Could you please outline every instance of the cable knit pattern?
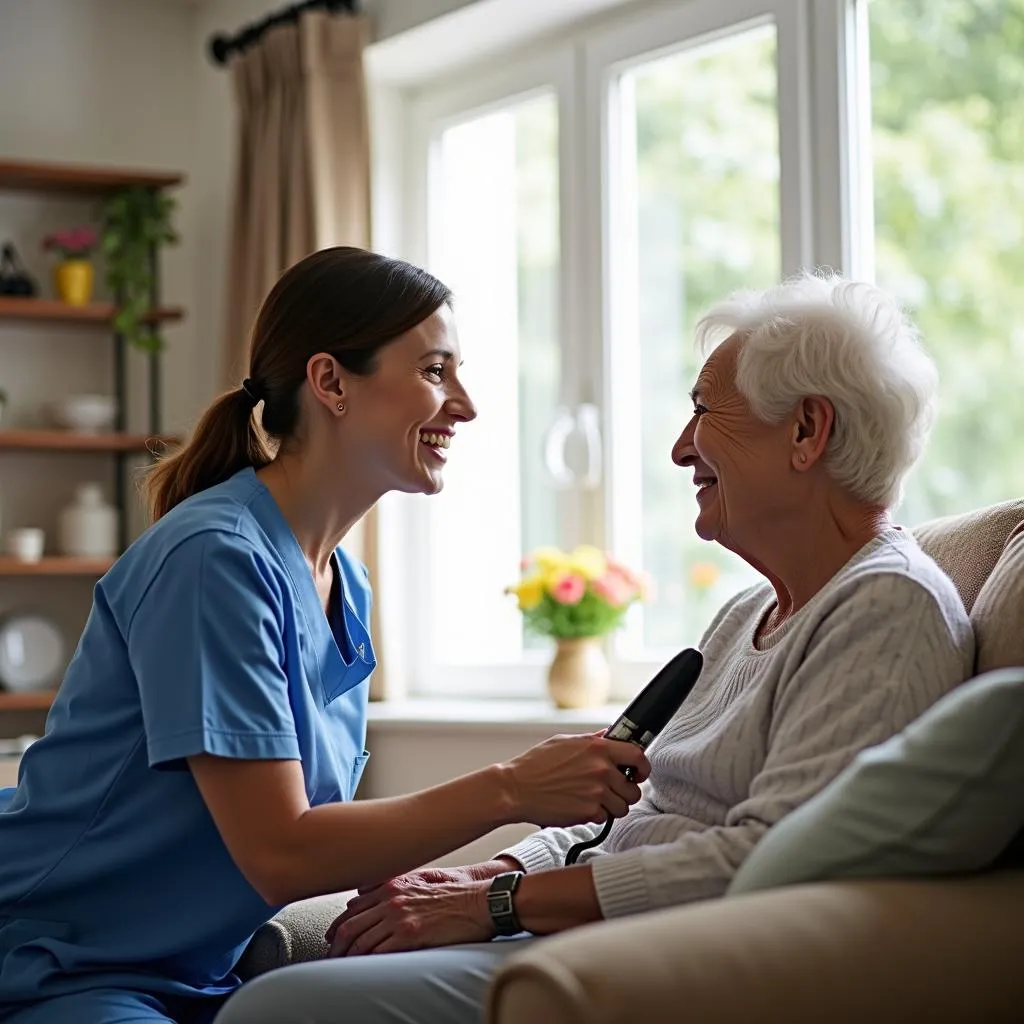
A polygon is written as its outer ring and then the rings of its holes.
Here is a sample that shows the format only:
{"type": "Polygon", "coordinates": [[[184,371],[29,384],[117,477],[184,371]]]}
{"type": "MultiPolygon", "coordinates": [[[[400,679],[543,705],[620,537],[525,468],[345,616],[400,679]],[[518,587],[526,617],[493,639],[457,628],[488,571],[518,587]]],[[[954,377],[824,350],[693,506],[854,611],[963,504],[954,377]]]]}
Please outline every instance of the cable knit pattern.
{"type": "MultiPolygon", "coordinates": [[[[774,604],[774,593],[766,583],[740,594],[720,611],[701,643],[706,666],[694,692],[648,752],[653,770],[642,798],[614,827],[603,847],[585,853],[580,862],[591,864],[602,913],[610,918],[722,895],[736,870],[768,828],[826,786],[864,748],[885,741],[972,674],[974,634],[956,587],[908,534],[894,528],[867,544],[814,598],[763,643],[755,646],[756,629],[774,604]]],[[[593,825],[571,829],[545,829],[504,852],[532,871],[561,866],[571,844],[595,834],[593,825]]]]}

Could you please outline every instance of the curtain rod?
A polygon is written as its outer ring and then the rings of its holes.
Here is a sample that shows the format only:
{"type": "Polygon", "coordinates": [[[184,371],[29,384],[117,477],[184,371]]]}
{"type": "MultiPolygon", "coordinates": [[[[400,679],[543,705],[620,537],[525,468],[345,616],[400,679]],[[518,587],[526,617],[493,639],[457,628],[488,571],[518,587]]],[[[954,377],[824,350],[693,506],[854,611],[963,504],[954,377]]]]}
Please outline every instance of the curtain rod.
{"type": "Polygon", "coordinates": [[[218,33],[210,37],[207,43],[208,53],[213,63],[219,66],[224,66],[231,54],[240,52],[259,40],[267,29],[283,24],[296,22],[302,13],[308,10],[322,9],[330,13],[347,12],[353,14],[358,12],[357,0],[302,0],[269,15],[260,21],[245,25],[233,37],[223,33],[218,33]]]}

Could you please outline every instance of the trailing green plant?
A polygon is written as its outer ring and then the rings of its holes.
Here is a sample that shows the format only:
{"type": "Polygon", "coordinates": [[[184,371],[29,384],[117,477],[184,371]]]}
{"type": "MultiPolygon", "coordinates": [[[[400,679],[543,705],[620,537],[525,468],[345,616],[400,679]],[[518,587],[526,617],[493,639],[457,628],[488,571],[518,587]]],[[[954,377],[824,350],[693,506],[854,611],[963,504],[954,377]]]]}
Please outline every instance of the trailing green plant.
{"type": "Polygon", "coordinates": [[[147,321],[153,295],[155,260],[150,254],[158,253],[160,246],[177,243],[178,236],[170,221],[177,204],[174,198],[158,190],[133,185],[116,193],[104,203],[102,210],[101,248],[105,256],[107,285],[118,302],[118,311],[113,321],[114,328],[128,343],[143,351],[156,352],[163,348],[163,341],[157,324],[147,321]]]}

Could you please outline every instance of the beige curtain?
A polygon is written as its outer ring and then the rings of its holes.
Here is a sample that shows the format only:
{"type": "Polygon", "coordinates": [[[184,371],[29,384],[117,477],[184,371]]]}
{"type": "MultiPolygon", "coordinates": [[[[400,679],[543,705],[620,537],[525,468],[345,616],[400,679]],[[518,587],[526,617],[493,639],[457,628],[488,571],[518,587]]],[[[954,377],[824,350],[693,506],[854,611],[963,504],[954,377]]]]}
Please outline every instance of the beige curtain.
{"type": "MultiPolygon", "coordinates": [[[[223,365],[227,386],[236,385],[246,371],[251,327],[261,302],[285,269],[313,251],[336,244],[370,245],[370,165],[368,120],[362,56],[369,35],[366,16],[334,16],[322,11],[309,11],[295,25],[281,25],[267,31],[257,45],[236,58],[231,67],[238,111],[237,158],[232,230],[230,239],[228,301],[223,365]]],[[[378,574],[376,515],[372,511],[346,540],[346,547],[364,560],[376,584],[378,574]]],[[[373,631],[378,657],[383,649],[378,609],[380,594],[375,593],[373,631]]],[[[374,676],[372,698],[381,699],[386,693],[383,663],[374,676]]]]}
{"type": "Polygon", "coordinates": [[[281,25],[266,31],[260,43],[237,58],[231,67],[238,111],[238,137],[233,218],[229,257],[229,283],[224,366],[228,384],[235,384],[246,371],[250,330],[259,305],[284,270],[312,251],[336,244],[367,246],[370,240],[369,135],[362,57],[368,34],[366,16],[334,16],[314,10],[305,14],[296,25],[281,25]]]}

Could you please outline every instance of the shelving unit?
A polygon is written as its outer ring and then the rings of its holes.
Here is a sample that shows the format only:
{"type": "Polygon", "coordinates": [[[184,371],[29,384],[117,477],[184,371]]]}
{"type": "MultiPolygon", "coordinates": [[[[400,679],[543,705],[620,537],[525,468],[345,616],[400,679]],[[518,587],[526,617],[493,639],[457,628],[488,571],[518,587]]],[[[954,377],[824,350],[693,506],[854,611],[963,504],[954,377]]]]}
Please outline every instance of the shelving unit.
{"type": "Polygon", "coordinates": [[[52,429],[18,429],[0,431],[0,451],[40,451],[73,453],[90,452],[102,452],[123,454],[149,452],[176,443],[178,438],[163,435],[135,434],[128,432],[94,433],[83,433],[52,429]]]}
{"type": "Polygon", "coordinates": [[[174,187],[184,180],[178,173],[34,162],[0,160],[0,191],[28,191],[55,194],[93,196],[108,194],[127,187],[138,186],[159,189],[174,187]]]}
{"type": "Polygon", "coordinates": [[[113,559],[83,558],[68,556],[48,556],[36,562],[26,562],[8,557],[0,557],[0,577],[12,577],[59,576],[64,577],[75,576],[100,577],[113,565],[113,559]]]}
{"type": "MultiPolygon", "coordinates": [[[[106,303],[94,303],[81,307],[72,306],[57,300],[33,298],[16,298],[0,297],[0,319],[38,321],[56,323],[105,325],[111,323],[116,312],[116,306],[106,303]]],[[[184,315],[180,307],[154,309],[146,319],[150,323],[174,322],[181,319],[184,315]]]]}
{"type": "MultiPolygon", "coordinates": [[[[143,433],[128,431],[127,342],[113,328],[117,302],[96,302],[78,308],[53,299],[0,297],[0,343],[4,342],[4,326],[80,328],[89,332],[84,343],[93,344],[102,339],[112,342],[113,395],[117,402],[117,416],[113,431],[93,434],[49,429],[0,428],[0,459],[7,453],[27,453],[36,458],[66,457],[110,458],[115,461],[114,502],[120,511],[120,550],[127,546],[128,498],[134,493],[127,483],[129,461],[155,453],[178,440],[161,433],[161,369],[159,352],[147,355],[146,429],[143,433]]],[[[181,174],[153,171],[0,160],[0,192],[17,192],[100,200],[130,186],[161,190],[182,184],[181,174]]],[[[107,571],[114,560],[47,556],[32,564],[0,556],[0,578],[97,578],[107,571]]],[[[155,282],[149,298],[149,323],[172,323],[184,317],[183,309],[161,305],[157,253],[153,249],[149,256],[155,282]]],[[[53,698],[53,693],[10,694],[0,689],[0,711],[47,711],[53,698]]]]}
{"type": "MultiPolygon", "coordinates": [[[[118,409],[114,433],[89,434],[44,430],[0,430],[0,452],[17,450],[56,453],[110,453],[116,459],[115,502],[121,513],[121,548],[125,543],[126,498],[125,463],[128,456],[154,451],[154,443],[163,446],[176,439],[160,436],[161,407],[160,354],[149,355],[148,431],[145,435],[128,433],[125,428],[127,400],[125,340],[113,333],[114,391],[118,409]]],[[[15,161],[0,161],[0,190],[102,198],[129,186],[163,189],[179,185],[184,177],[173,173],[15,161]]],[[[95,303],[78,308],[52,299],[0,297],[0,327],[5,321],[88,326],[111,326],[117,309],[114,303],[95,303]]],[[[155,271],[149,322],[162,323],[180,320],[184,314],[180,308],[160,306],[158,268],[155,250],[149,256],[155,271]]]]}
{"type": "Polygon", "coordinates": [[[48,711],[55,697],[55,691],[46,690],[27,693],[13,693],[0,691],[0,713],[10,711],[48,711]]]}

